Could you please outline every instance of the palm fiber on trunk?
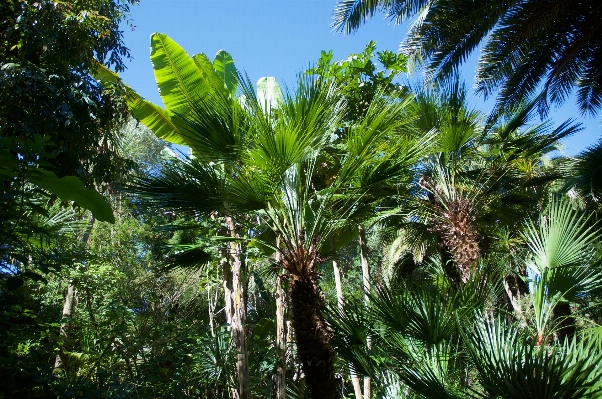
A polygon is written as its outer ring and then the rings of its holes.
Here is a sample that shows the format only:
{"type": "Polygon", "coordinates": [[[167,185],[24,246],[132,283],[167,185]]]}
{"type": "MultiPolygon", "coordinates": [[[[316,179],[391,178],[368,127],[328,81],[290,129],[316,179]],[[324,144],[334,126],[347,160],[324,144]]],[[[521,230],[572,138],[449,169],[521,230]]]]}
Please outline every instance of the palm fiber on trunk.
{"type": "Polygon", "coordinates": [[[291,318],[295,334],[299,359],[301,361],[306,383],[311,393],[312,399],[336,399],[340,398],[337,388],[334,367],[335,352],[330,343],[330,337],[320,310],[322,300],[317,285],[311,278],[298,276],[291,276],[290,293],[291,318]]]}

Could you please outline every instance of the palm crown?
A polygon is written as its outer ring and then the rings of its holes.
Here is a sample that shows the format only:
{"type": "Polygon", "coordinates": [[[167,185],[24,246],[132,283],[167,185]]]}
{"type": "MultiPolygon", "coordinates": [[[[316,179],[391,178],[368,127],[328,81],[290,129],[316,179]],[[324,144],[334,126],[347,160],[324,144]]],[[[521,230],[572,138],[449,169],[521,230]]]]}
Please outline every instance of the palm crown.
{"type": "Polygon", "coordinates": [[[458,66],[483,43],[476,76],[477,91],[487,96],[497,95],[498,111],[532,96],[541,88],[543,93],[539,97],[540,111],[547,111],[550,102],[557,104],[564,101],[573,89],[577,87],[577,100],[582,112],[596,113],[602,104],[602,27],[599,22],[602,17],[602,7],[597,0],[582,1],[578,0],[565,1],[559,0],[540,1],[456,0],[346,0],[340,2],[334,13],[333,26],[347,33],[354,31],[377,11],[382,10],[398,23],[409,17],[417,16],[408,36],[401,48],[415,61],[425,64],[431,78],[445,78],[458,71],[458,66]]]}

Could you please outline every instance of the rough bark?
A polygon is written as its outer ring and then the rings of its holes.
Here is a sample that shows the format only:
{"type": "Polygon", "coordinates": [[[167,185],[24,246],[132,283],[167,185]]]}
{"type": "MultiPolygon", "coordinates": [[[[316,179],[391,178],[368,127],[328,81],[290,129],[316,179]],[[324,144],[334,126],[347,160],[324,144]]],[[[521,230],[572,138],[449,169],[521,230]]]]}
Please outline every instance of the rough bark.
{"type": "Polygon", "coordinates": [[[436,224],[436,228],[448,249],[452,255],[456,266],[461,276],[462,283],[466,284],[471,277],[474,266],[481,253],[478,234],[474,226],[473,206],[470,201],[460,198],[448,204],[442,213],[442,217],[436,224]]]}
{"type": "MultiPolygon", "coordinates": [[[[241,244],[237,241],[233,241],[230,246],[231,253],[232,291],[232,300],[233,312],[231,328],[232,338],[237,354],[236,371],[237,369],[238,382],[237,399],[251,399],[249,368],[249,364],[246,331],[247,316],[246,311],[246,302],[245,279],[241,256],[242,256],[241,244]]],[[[238,238],[233,221],[229,216],[226,220],[230,234],[233,238],[238,238]]]]}
{"type": "Polygon", "coordinates": [[[523,327],[527,327],[527,320],[523,309],[521,304],[521,300],[523,296],[527,293],[527,289],[526,285],[516,274],[510,274],[505,277],[503,282],[505,291],[507,295],[508,299],[513,311],[523,327]]]}
{"type": "MultiPolygon", "coordinates": [[[[362,268],[363,291],[364,295],[364,303],[367,310],[369,309],[370,303],[370,299],[369,294],[371,289],[370,278],[370,272],[368,258],[368,249],[365,231],[362,225],[358,225],[358,229],[360,245],[360,253],[362,268]]],[[[364,379],[364,386],[363,399],[371,399],[371,378],[366,376],[364,379]]],[[[368,334],[366,338],[366,346],[368,350],[372,350],[371,336],[368,334]]]]}
{"type": "Polygon", "coordinates": [[[330,336],[320,310],[322,303],[322,299],[315,278],[307,275],[291,275],[289,292],[291,317],[296,339],[298,355],[305,377],[305,381],[313,399],[339,399],[334,367],[335,352],[330,343],[330,336]]]}
{"type": "Polygon", "coordinates": [[[276,399],[286,399],[286,375],[287,367],[286,362],[287,340],[285,313],[285,293],[284,293],[282,277],[278,276],[276,283],[276,334],[277,366],[275,378],[275,395],[276,399]]]}

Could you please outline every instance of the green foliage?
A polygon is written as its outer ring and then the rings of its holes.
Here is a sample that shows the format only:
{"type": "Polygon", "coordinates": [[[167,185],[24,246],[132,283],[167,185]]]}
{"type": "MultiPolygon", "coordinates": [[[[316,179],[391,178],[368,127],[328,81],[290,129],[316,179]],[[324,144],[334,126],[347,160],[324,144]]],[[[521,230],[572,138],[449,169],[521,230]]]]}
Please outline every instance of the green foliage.
{"type": "Polygon", "coordinates": [[[580,296],[585,296],[600,286],[600,270],[595,263],[594,244],[599,241],[599,229],[594,225],[589,224],[588,216],[581,214],[573,209],[568,202],[555,200],[549,206],[545,213],[541,214],[537,226],[530,222],[526,225],[524,235],[525,241],[533,256],[525,261],[526,265],[536,274],[533,289],[533,303],[536,330],[542,337],[547,330],[553,308],[559,303],[576,302],[580,296]]]}
{"type": "MultiPolygon", "coordinates": [[[[127,53],[117,29],[131,3],[110,0],[41,2],[11,0],[0,6],[8,18],[0,22],[1,43],[0,94],[16,98],[0,105],[0,178],[4,182],[0,207],[0,371],[0,397],[228,398],[238,386],[237,350],[244,330],[249,354],[249,387],[256,398],[273,397],[280,365],[287,369],[289,397],[310,398],[307,365],[324,354],[307,347],[320,344],[329,353],[331,337],[339,359],[327,370],[338,391],[349,393],[350,368],[373,379],[373,397],[449,398],[472,397],[600,397],[602,353],[600,343],[600,229],[588,212],[597,206],[595,147],[564,169],[568,187],[592,202],[580,212],[553,198],[549,191],[560,175],[551,172],[542,157],[555,149],[558,141],[580,129],[569,121],[555,128],[548,122],[528,126],[539,100],[512,104],[505,117],[487,119],[465,105],[466,93],[460,81],[411,94],[396,81],[406,70],[407,57],[387,51],[377,53],[374,41],[342,62],[332,62],[332,52],[323,52],[316,66],[302,75],[293,90],[282,90],[273,76],[260,79],[255,87],[237,71],[232,57],[221,49],[212,61],[202,53],[190,56],[166,34],[151,36],[151,59],[165,109],[147,101],[123,84],[109,66],[120,70],[127,53]],[[282,363],[276,341],[276,307],[283,298],[289,307],[283,314],[297,334],[282,363]],[[367,227],[372,290],[364,295],[357,236],[358,225],[367,227]],[[328,264],[335,256],[343,275],[344,312],[340,310],[328,264]],[[308,312],[302,314],[293,285],[303,279],[315,296],[308,312]],[[115,140],[124,103],[151,130],[139,129],[133,120],[121,128],[123,140],[115,140]],[[189,146],[189,157],[174,156],[153,134],[170,142],[189,146]],[[239,298],[233,289],[232,252],[241,263],[239,298]],[[230,320],[233,302],[247,315],[244,327],[230,320]],[[60,319],[66,291],[74,293],[71,312],[60,319]],[[276,298],[274,277],[280,274],[285,296],[276,298]],[[323,342],[307,344],[298,337],[305,336],[324,334],[323,342]],[[460,280],[449,271],[468,258],[460,280]],[[110,187],[118,174],[128,195],[110,187]],[[67,200],[91,212],[91,216],[63,205],[67,200]],[[111,206],[92,186],[111,193],[111,206]],[[65,360],[61,368],[52,368],[58,352],[65,360]],[[574,335],[562,333],[568,323],[574,335]],[[295,350],[307,357],[295,360],[295,350]]],[[[422,2],[401,2],[396,9],[403,17],[421,9],[422,2]]],[[[361,18],[369,16],[381,2],[354,2],[361,18]]]]}
{"type": "Polygon", "coordinates": [[[599,397],[602,393],[601,376],[602,378],[602,347],[599,341],[590,336],[577,337],[561,346],[551,347],[537,346],[532,337],[527,336],[515,326],[504,325],[499,319],[495,319],[479,314],[477,323],[473,331],[468,330],[468,346],[477,371],[486,393],[473,392],[470,397],[529,398],[582,398],[599,397]]]}
{"type": "Polygon", "coordinates": [[[320,79],[333,80],[346,100],[348,108],[346,115],[346,121],[355,121],[364,115],[373,99],[379,94],[385,93],[393,97],[402,97],[407,93],[407,89],[396,83],[396,79],[403,73],[407,72],[406,64],[407,58],[401,54],[397,54],[388,50],[375,53],[377,43],[370,41],[362,53],[352,54],[345,60],[338,62],[332,61],[333,53],[323,51],[316,66],[305,73],[318,75],[320,79]]]}
{"type": "Polygon", "coordinates": [[[128,56],[118,25],[125,18],[130,2],[100,0],[92,2],[71,1],[61,2],[9,0],[0,6],[3,17],[0,27],[3,39],[0,43],[1,62],[0,67],[0,96],[11,101],[3,101],[0,110],[0,131],[3,139],[2,148],[21,155],[19,159],[53,170],[58,176],[75,175],[87,183],[105,184],[112,181],[122,165],[114,150],[114,129],[124,110],[119,101],[118,93],[104,88],[91,78],[88,72],[94,69],[94,57],[121,70],[124,66],[122,58],[128,56]]]}
{"type": "Polygon", "coordinates": [[[51,241],[60,241],[36,221],[47,216],[52,200],[73,201],[82,208],[91,210],[99,220],[114,220],[109,203],[94,189],[104,190],[130,168],[132,164],[118,155],[117,127],[126,115],[119,88],[104,88],[88,74],[96,65],[95,57],[106,65],[113,65],[120,70],[124,69],[123,58],[130,56],[123,42],[119,24],[126,19],[129,5],[136,2],[127,0],[63,1],[56,2],[48,1],[11,0],[0,3],[0,99],[0,172],[2,200],[0,204],[0,265],[13,267],[13,271],[2,270],[1,280],[11,279],[10,274],[24,273],[36,268],[47,269],[43,255],[47,250],[30,238],[36,236],[51,241]]]}
{"type": "Polygon", "coordinates": [[[471,53],[482,45],[476,76],[477,91],[487,96],[495,94],[497,101],[496,112],[503,113],[507,108],[536,96],[540,112],[548,112],[550,103],[561,104],[573,90],[577,89],[577,100],[582,112],[596,114],[602,104],[600,63],[602,59],[598,22],[601,12],[596,0],[580,1],[553,0],[542,3],[538,1],[464,0],[405,0],[401,1],[381,0],[343,0],[336,6],[333,21],[334,27],[347,33],[355,31],[379,10],[398,23],[415,16],[418,20],[412,25],[409,36],[402,44],[403,52],[410,55],[413,61],[426,66],[428,77],[439,82],[457,73],[460,66],[471,53]]]}

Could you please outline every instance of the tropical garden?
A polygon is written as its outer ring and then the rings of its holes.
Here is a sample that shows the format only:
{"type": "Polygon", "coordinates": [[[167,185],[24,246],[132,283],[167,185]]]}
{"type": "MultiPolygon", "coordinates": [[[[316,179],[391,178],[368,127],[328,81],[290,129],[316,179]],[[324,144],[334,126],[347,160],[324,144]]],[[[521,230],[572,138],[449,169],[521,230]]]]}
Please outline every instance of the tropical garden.
{"type": "Polygon", "coordinates": [[[599,143],[572,157],[558,155],[562,140],[583,129],[577,118],[558,123],[549,119],[551,106],[575,99],[581,112],[599,117],[602,98],[602,7],[597,0],[343,0],[333,9],[332,28],[351,35],[371,17],[382,12],[395,22],[414,21],[398,52],[377,49],[375,41],[341,62],[326,50],[288,86],[269,76],[253,83],[228,52],[190,55],[166,33],[152,34],[150,58],[162,104],[146,100],[119,77],[130,55],[121,30],[137,0],[5,0],[0,5],[0,396],[6,398],[416,398],[602,398],[602,171],[602,148],[599,143]],[[459,74],[460,65],[474,52],[479,53],[475,92],[496,102],[488,114],[469,107],[469,90],[459,74]],[[424,72],[421,82],[407,80],[409,68],[419,66],[424,72]]]}

